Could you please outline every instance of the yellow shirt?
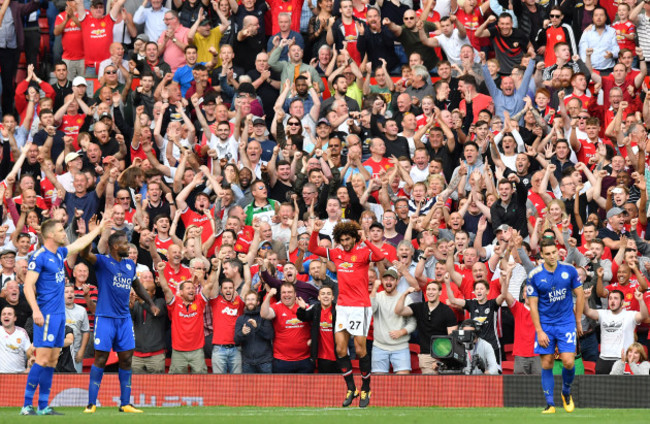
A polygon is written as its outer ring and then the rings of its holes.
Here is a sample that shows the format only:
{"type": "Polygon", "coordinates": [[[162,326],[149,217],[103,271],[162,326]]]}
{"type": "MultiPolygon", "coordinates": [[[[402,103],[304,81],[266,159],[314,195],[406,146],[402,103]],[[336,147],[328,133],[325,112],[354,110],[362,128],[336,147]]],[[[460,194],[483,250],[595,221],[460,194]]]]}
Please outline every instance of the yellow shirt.
{"type": "MultiPolygon", "coordinates": [[[[214,47],[219,53],[220,47],[219,45],[222,34],[219,25],[210,31],[210,35],[208,37],[204,37],[197,31],[194,37],[194,44],[197,48],[197,63],[203,62],[208,63],[212,61],[213,57],[209,50],[210,47],[214,47]]],[[[221,66],[221,61],[219,57],[216,67],[221,66]]]]}

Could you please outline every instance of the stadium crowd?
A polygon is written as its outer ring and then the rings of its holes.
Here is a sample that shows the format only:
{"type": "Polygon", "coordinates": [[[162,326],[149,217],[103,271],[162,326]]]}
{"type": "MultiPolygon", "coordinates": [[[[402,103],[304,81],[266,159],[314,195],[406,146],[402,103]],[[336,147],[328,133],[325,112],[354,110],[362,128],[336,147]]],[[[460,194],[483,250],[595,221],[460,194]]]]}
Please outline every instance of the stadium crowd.
{"type": "MultiPolygon", "coordinates": [[[[541,373],[526,291],[527,275],[539,272],[541,243],[553,239],[563,261],[576,267],[587,296],[578,348],[583,360],[597,362],[596,373],[648,374],[647,349],[650,261],[646,179],[650,98],[645,81],[650,53],[650,1],[574,0],[464,0],[317,0],[143,0],[74,0],[48,2],[58,11],[53,27],[55,60],[51,77],[33,59],[33,24],[47,2],[2,0],[0,11],[0,63],[2,79],[0,277],[0,372],[24,372],[33,359],[31,311],[22,290],[30,256],[39,247],[40,225],[46,218],[64,222],[69,243],[98,227],[102,215],[114,221],[91,246],[94,253],[107,254],[110,234],[125,232],[138,277],[162,313],[156,315],[133,291],[130,305],[136,341],[133,372],[164,373],[168,364],[170,373],[207,373],[206,357],[215,373],[339,373],[334,338],[338,292],[336,268],[329,253],[341,243],[342,229],[358,229],[359,241],[386,257],[364,269],[353,259],[341,266],[368,284],[374,321],[368,343],[373,373],[410,373],[413,346],[419,346],[419,370],[436,374],[439,364],[431,357],[431,337],[469,326],[478,329],[476,348],[485,362],[482,373],[500,373],[504,345],[513,344],[515,373],[541,373]],[[24,49],[28,63],[24,77],[15,83],[17,58],[24,49]]],[[[66,343],[57,371],[81,373],[83,359],[92,357],[97,276],[82,252],[66,258],[66,343]]]]}

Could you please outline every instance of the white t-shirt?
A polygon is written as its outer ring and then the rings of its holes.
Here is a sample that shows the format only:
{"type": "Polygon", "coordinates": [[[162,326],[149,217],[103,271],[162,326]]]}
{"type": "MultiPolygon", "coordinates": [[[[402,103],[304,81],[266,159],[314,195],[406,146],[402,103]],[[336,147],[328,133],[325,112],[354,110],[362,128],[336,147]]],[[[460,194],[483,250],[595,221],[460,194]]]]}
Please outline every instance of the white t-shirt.
{"type": "MultiPolygon", "coordinates": [[[[448,59],[451,64],[461,65],[460,55],[461,47],[464,45],[472,45],[467,37],[463,38],[459,37],[458,29],[454,29],[450,38],[442,34],[435,36],[435,37],[447,56],[448,59]]],[[[475,59],[480,59],[478,53],[475,48],[475,59]]]]}
{"type": "Polygon", "coordinates": [[[637,311],[630,311],[624,310],[616,314],[609,310],[597,310],[599,317],[599,321],[601,328],[601,349],[600,358],[610,360],[620,359],[622,353],[635,341],[634,336],[634,331],[637,324],[635,317],[637,311]]]}
{"type": "Polygon", "coordinates": [[[273,239],[284,243],[287,248],[291,238],[291,227],[286,228],[280,224],[273,224],[272,229],[273,239]]]}
{"type": "Polygon", "coordinates": [[[216,135],[212,134],[208,144],[210,149],[216,150],[219,159],[223,159],[225,158],[230,162],[238,162],[238,143],[232,135],[223,143],[216,135]]]}
{"type": "Polygon", "coordinates": [[[422,170],[421,170],[416,166],[414,165],[411,169],[409,174],[414,183],[426,181],[429,176],[429,169],[428,165],[422,170]]]}
{"type": "Polygon", "coordinates": [[[21,373],[25,371],[27,358],[27,351],[31,345],[29,337],[26,331],[20,327],[15,327],[13,334],[8,334],[3,327],[0,326],[0,373],[21,373]]]}
{"type": "Polygon", "coordinates": [[[67,192],[74,193],[75,191],[73,183],[74,178],[72,174],[70,172],[66,172],[66,173],[59,175],[56,176],[59,183],[64,187],[67,192]]]}

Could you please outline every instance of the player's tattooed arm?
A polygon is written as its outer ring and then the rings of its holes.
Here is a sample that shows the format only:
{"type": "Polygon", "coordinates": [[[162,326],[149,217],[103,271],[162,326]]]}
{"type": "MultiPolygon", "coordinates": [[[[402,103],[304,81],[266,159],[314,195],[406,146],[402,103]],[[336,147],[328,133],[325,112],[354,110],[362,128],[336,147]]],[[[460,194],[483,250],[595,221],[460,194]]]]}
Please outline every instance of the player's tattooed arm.
{"type": "Polygon", "coordinates": [[[144,302],[150,306],[151,313],[156,317],[160,311],[158,307],[154,304],[153,300],[140,281],[136,276],[132,283],[132,287],[135,292],[140,298],[144,300],[144,302]]]}

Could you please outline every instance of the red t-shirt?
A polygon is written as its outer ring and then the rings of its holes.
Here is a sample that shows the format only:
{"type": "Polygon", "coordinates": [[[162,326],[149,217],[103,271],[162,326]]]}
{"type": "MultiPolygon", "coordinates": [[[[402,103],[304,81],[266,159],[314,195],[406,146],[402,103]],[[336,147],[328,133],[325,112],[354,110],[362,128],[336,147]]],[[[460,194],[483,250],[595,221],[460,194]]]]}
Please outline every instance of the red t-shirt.
{"type": "Polygon", "coordinates": [[[131,158],[132,162],[135,158],[139,158],[143,160],[143,161],[147,159],[146,153],[144,151],[140,142],[137,149],[134,149],[131,143],[128,145],[130,146],[131,158]]]}
{"type": "Polygon", "coordinates": [[[129,207],[129,210],[126,210],[125,213],[125,222],[129,223],[133,223],[134,222],[133,218],[136,212],[137,211],[133,208],[129,207]]]}
{"type": "MultiPolygon", "coordinates": [[[[601,259],[607,259],[612,260],[612,256],[611,251],[608,247],[605,247],[603,253],[601,257],[601,259]]],[[[585,243],[584,236],[582,236],[582,245],[577,247],[578,250],[583,254],[588,250],[589,250],[586,246],[585,248],[585,243]]]]}
{"type": "Polygon", "coordinates": [[[304,0],[290,0],[286,1],[278,0],[268,0],[267,2],[270,7],[270,12],[266,14],[271,16],[269,28],[271,32],[267,31],[267,35],[274,35],[280,32],[278,21],[278,17],[280,13],[287,13],[291,14],[291,31],[300,32],[300,24],[301,12],[304,0]]]}
{"type": "Polygon", "coordinates": [[[463,277],[461,282],[460,289],[464,299],[468,300],[475,299],[474,289],[473,288],[474,280],[473,275],[471,269],[465,269],[461,270],[458,265],[455,265],[456,271],[460,273],[463,277]]]}
{"type": "Polygon", "coordinates": [[[633,101],[635,96],[630,96],[628,89],[629,86],[633,87],[635,94],[638,91],[634,83],[635,78],[633,74],[628,72],[623,83],[619,85],[615,83],[614,77],[612,74],[602,77],[602,87],[604,98],[604,105],[610,105],[609,96],[610,90],[615,87],[621,88],[623,95],[623,100],[629,103],[633,101]]]}
{"type": "MultiPolygon", "coordinates": [[[[534,192],[530,188],[528,191],[528,198],[532,203],[537,211],[539,219],[543,219],[545,215],[546,204],[543,199],[539,194],[534,192]]],[[[549,193],[553,198],[554,196],[550,192],[549,193]]]]}
{"type": "Polygon", "coordinates": [[[634,295],[635,292],[639,286],[638,281],[634,280],[630,280],[628,284],[622,285],[616,282],[605,287],[609,292],[616,290],[622,291],[624,294],[624,306],[625,310],[632,311],[640,311],[640,306],[634,295]]]}
{"type": "MultiPolygon", "coordinates": [[[[62,58],[68,60],[80,60],[84,58],[84,51],[82,30],[73,20],[69,20],[63,30],[62,38],[61,40],[63,49],[62,58]]],[[[65,20],[67,15],[63,12],[56,16],[55,26],[62,24],[65,20]]],[[[77,13],[74,15],[78,17],[77,13]]]]}
{"type": "Polygon", "coordinates": [[[310,357],[310,353],[309,342],[311,338],[310,324],[299,320],[296,314],[298,307],[297,302],[290,308],[279,302],[270,306],[275,314],[273,324],[275,335],[273,343],[273,358],[285,361],[298,361],[306,359],[310,357]]]}
{"type": "Polygon", "coordinates": [[[52,207],[52,203],[55,199],[55,193],[56,189],[52,183],[49,179],[45,178],[40,181],[41,193],[43,193],[43,199],[39,195],[39,200],[37,200],[37,206],[40,199],[44,202],[46,206],[46,210],[48,210],[52,207]]]}
{"type": "Polygon", "coordinates": [[[115,22],[109,13],[101,19],[95,19],[89,12],[81,23],[85,60],[85,65],[88,67],[93,66],[98,67],[99,63],[110,57],[109,48],[113,41],[113,27],[115,22]]]}
{"type": "Polygon", "coordinates": [[[384,242],[384,244],[380,247],[379,248],[386,257],[387,260],[392,263],[392,262],[397,260],[396,249],[391,244],[384,242]]]}
{"type": "Polygon", "coordinates": [[[534,348],[536,332],[532,320],[529,309],[523,304],[517,301],[516,300],[510,308],[514,318],[515,322],[513,353],[514,356],[527,357],[532,357],[537,355],[534,352],[534,348]]]}
{"type": "Polygon", "coordinates": [[[163,255],[166,259],[168,249],[173,243],[173,241],[171,237],[165,240],[160,239],[159,235],[156,235],[154,242],[155,243],[157,252],[161,255],[163,255]]]}
{"type": "Polygon", "coordinates": [[[244,303],[235,292],[233,300],[229,302],[221,295],[209,301],[212,312],[212,320],[214,332],[212,344],[225,345],[234,344],[234,338],[236,319],[243,313],[244,307],[244,303]]]}
{"type": "Polygon", "coordinates": [[[588,165],[589,159],[595,156],[597,149],[596,145],[588,139],[577,139],[580,143],[580,149],[577,154],[578,161],[588,165]]]}
{"type": "Polygon", "coordinates": [[[392,166],[388,158],[382,158],[382,160],[376,163],[372,158],[368,158],[367,160],[363,162],[362,166],[368,166],[372,168],[372,177],[378,177],[381,171],[390,169],[392,166]]]}
{"type": "MultiPolygon", "coordinates": [[[[493,101],[492,97],[480,93],[472,100],[473,116],[473,123],[475,124],[478,120],[480,111],[486,109],[490,109],[490,106],[493,105],[493,101]]],[[[465,114],[466,112],[466,100],[461,100],[459,107],[461,111],[465,114]]]]}
{"type": "Polygon", "coordinates": [[[351,59],[355,61],[359,65],[362,59],[357,47],[358,34],[356,25],[356,21],[353,20],[349,25],[342,23],[342,26],[344,30],[345,37],[344,37],[347,44],[347,49],[351,59]]]}
{"type": "Polygon", "coordinates": [[[456,15],[459,24],[463,25],[466,31],[467,37],[474,48],[480,51],[483,44],[481,39],[475,36],[476,31],[483,21],[482,14],[480,7],[477,6],[470,14],[466,13],[463,8],[459,7],[455,15],[456,15]]]}
{"type": "Polygon", "coordinates": [[[362,10],[357,10],[357,9],[353,7],[353,16],[358,19],[364,22],[366,22],[367,9],[367,5],[363,3],[363,7],[362,10]]]}
{"type": "Polygon", "coordinates": [[[617,31],[617,41],[620,49],[626,48],[634,52],[636,47],[633,39],[628,39],[623,36],[636,33],[636,26],[629,20],[628,20],[624,22],[619,21],[611,24],[612,28],[617,31]]]}
{"type": "Polygon", "coordinates": [[[77,139],[80,129],[83,125],[86,115],[84,114],[70,115],[65,115],[63,116],[61,124],[59,128],[64,134],[73,138],[73,146],[75,150],[79,150],[77,139]]]}
{"type": "Polygon", "coordinates": [[[546,30],[546,41],[545,45],[546,47],[544,57],[544,62],[546,67],[550,67],[556,63],[556,56],[554,50],[555,45],[561,42],[567,43],[571,40],[567,40],[565,31],[562,26],[557,27],[549,26],[546,30]]]}
{"type": "Polygon", "coordinates": [[[585,94],[578,96],[573,93],[567,96],[566,96],[564,100],[566,106],[570,100],[574,98],[577,98],[581,100],[583,107],[584,108],[588,108],[589,104],[594,98],[593,96],[588,96],[585,92],[585,94]]]}
{"type": "Polygon", "coordinates": [[[333,333],[333,327],[332,306],[321,310],[319,330],[318,358],[332,361],[336,361],[335,349],[333,333]]]}
{"type": "Polygon", "coordinates": [[[368,283],[369,279],[368,274],[369,265],[372,261],[372,253],[368,247],[362,247],[358,244],[348,252],[343,249],[327,249],[327,258],[335,264],[337,268],[337,275],[339,287],[339,293],[338,304],[342,306],[354,306],[371,307],[371,303],[368,290],[368,283]]]}
{"type": "Polygon", "coordinates": [[[212,226],[209,219],[208,215],[204,214],[199,214],[188,207],[182,212],[181,218],[186,228],[192,225],[203,228],[201,235],[202,243],[205,243],[209,239],[212,234],[212,226]]]}
{"type": "Polygon", "coordinates": [[[175,295],[179,285],[184,281],[192,279],[192,274],[189,268],[181,264],[177,273],[168,262],[167,263],[164,271],[164,275],[167,281],[168,286],[172,291],[175,295]]]}
{"type": "Polygon", "coordinates": [[[172,323],[172,346],[173,350],[189,352],[203,348],[204,344],[204,322],[203,315],[207,301],[201,292],[195,298],[191,304],[185,305],[182,298],[175,296],[167,306],[169,316],[172,323]]]}

